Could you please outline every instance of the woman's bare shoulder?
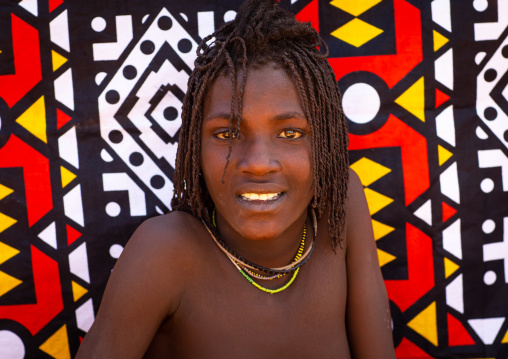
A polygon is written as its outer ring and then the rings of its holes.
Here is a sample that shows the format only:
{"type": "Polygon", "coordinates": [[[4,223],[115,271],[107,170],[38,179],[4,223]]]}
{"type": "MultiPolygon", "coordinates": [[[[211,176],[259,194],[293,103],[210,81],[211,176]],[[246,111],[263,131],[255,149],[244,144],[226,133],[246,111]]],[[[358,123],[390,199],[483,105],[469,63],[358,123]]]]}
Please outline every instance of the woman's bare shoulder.
{"type": "Polygon", "coordinates": [[[200,220],[188,213],[180,211],[176,211],[165,215],[150,218],[144,221],[137,229],[129,241],[128,245],[139,245],[143,246],[156,247],[160,250],[183,250],[191,247],[199,243],[198,238],[203,235],[204,227],[200,220]]]}

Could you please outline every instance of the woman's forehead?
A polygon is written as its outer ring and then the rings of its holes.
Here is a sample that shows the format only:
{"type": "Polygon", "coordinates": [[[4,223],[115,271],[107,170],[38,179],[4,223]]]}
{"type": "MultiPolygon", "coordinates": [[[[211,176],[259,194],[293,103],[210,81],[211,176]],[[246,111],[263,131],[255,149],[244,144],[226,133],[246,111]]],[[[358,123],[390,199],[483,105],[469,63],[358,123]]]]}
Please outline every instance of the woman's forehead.
{"type": "Polygon", "coordinates": [[[221,113],[231,113],[231,107],[233,99],[235,111],[237,111],[240,97],[240,93],[243,88],[242,108],[242,112],[249,109],[264,105],[274,105],[276,102],[277,106],[302,108],[301,100],[295,83],[285,70],[277,66],[271,65],[267,65],[262,67],[256,66],[252,66],[247,69],[247,75],[245,79],[242,71],[236,74],[236,87],[233,95],[233,80],[230,73],[223,73],[217,77],[205,95],[204,104],[204,113],[209,113],[212,109],[215,113],[219,108],[221,113]],[[247,81],[243,84],[244,79],[247,81]]]}

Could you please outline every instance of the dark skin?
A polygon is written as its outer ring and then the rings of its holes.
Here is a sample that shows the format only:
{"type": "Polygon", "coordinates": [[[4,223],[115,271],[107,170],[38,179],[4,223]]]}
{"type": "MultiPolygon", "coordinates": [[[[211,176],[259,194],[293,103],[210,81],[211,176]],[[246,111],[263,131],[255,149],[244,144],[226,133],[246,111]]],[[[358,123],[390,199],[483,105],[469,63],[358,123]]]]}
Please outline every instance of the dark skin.
{"type": "MultiPolygon", "coordinates": [[[[200,221],[187,213],[177,212],[147,220],[135,232],[113,270],[96,321],[82,343],[77,358],[363,358],[394,358],[388,302],[379,267],[371,223],[362,184],[351,170],[343,236],[344,250],[333,251],[328,231],[327,212],[319,219],[315,250],[310,260],[301,269],[294,283],[285,290],[273,295],[261,291],[249,283],[217,247],[200,221]]],[[[240,135],[233,139],[233,149],[223,184],[221,180],[228,150],[228,120],[232,90],[230,80],[222,75],[216,80],[206,96],[202,134],[202,172],[217,209],[217,225],[223,239],[245,258],[268,267],[278,267],[290,263],[300,242],[304,222],[308,229],[307,246],[312,236],[312,224],[306,213],[313,194],[309,123],[306,119],[294,82],[285,72],[270,65],[259,69],[250,67],[245,91],[240,135]],[[278,197],[270,201],[250,199],[249,193],[279,193],[278,197]]],[[[278,288],[290,280],[288,275],[278,280],[257,282],[268,288],[278,288]]]]}

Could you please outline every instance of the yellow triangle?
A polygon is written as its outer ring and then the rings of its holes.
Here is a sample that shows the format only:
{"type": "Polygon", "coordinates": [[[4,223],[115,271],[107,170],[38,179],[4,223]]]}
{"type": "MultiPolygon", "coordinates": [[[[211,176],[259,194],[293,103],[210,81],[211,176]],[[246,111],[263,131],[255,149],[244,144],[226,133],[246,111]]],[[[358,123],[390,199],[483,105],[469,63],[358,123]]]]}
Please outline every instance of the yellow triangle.
{"type": "Polygon", "coordinates": [[[383,0],[334,0],[330,2],[330,4],[339,8],[346,12],[350,13],[354,16],[358,16],[383,0]]]}
{"type": "Polygon", "coordinates": [[[361,181],[364,186],[368,186],[382,177],[392,170],[384,166],[365,157],[363,157],[350,166],[358,175],[361,181]]]}
{"type": "Polygon", "coordinates": [[[88,292],[88,290],[76,283],[77,282],[72,281],[72,288],[74,300],[75,301],[79,300],[82,296],[88,292]]]}
{"type": "Polygon", "coordinates": [[[71,358],[68,341],[67,329],[65,324],[58,330],[39,347],[40,349],[51,356],[56,359],[69,359],[71,358]]]}
{"type": "Polygon", "coordinates": [[[437,31],[433,30],[433,34],[434,50],[435,51],[439,50],[442,46],[446,44],[449,40],[437,31]]]}
{"type": "Polygon", "coordinates": [[[0,271],[0,296],[1,296],[8,292],[17,286],[22,283],[22,281],[9,275],[5,273],[0,271]]]}
{"type": "Polygon", "coordinates": [[[437,327],[436,316],[436,304],[437,303],[433,302],[425,309],[409,322],[408,326],[436,346],[438,345],[437,327]]]}
{"type": "Polygon", "coordinates": [[[0,264],[1,264],[5,262],[19,253],[20,253],[20,251],[14,248],[9,246],[2,242],[0,242],[0,264]]]}
{"type": "Polygon", "coordinates": [[[61,175],[62,187],[64,187],[72,181],[76,176],[75,174],[65,168],[66,167],[61,166],[61,175]]]}
{"type": "Polygon", "coordinates": [[[424,109],[425,105],[424,94],[424,78],[422,77],[417,81],[394,101],[404,108],[425,123],[425,118],[424,109]]]}
{"type": "Polygon", "coordinates": [[[390,233],[394,230],[394,228],[385,224],[382,223],[375,220],[372,220],[373,229],[374,235],[374,237],[376,241],[381,238],[390,233]]]}
{"type": "Polygon", "coordinates": [[[447,161],[453,154],[453,153],[449,151],[440,145],[438,145],[438,157],[439,165],[441,165],[447,161]]]}
{"type": "Polygon", "coordinates": [[[13,192],[13,190],[7,187],[0,184],[0,200],[4,198],[13,192]]]}
{"type": "Polygon", "coordinates": [[[365,188],[365,193],[369,209],[370,214],[372,215],[388,205],[394,201],[390,198],[379,193],[368,188],[365,188]]]}
{"type": "Polygon", "coordinates": [[[52,51],[52,57],[53,71],[55,71],[59,68],[66,62],[67,62],[67,59],[58,53],[53,50],[52,51]]]}
{"type": "Polygon", "coordinates": [[[458,265],[449,259],[448,258],[444,258],[445,274],[445,278],[447,278],[455,272],[459,267],[459,265],[458,265]]]}
{"type": "Polygon", "coordinates": [[[35,136],[45,143],[47,143],[46,128],[46,120],[45,109],[44,96],[42,96],[15,121],[18,123],[35,136]]]}
{"type": "Polygon", "coordinates": [[[455,272],[459,267],[459,265],[458,265],[449,259],[448,258],[444,258],[445,274],[445,278],[447,278],[455,272]]]}
{"type": "Polygon", "coordinates": [[[501,343],[505,344],[508,343],[508,331],[507,331],[504,336],[501,342],[501,343]]]}
{"type": "Polygon", "coordinates": [[[1,213],[0,214],[0,233],[2,232],[17,222],[18,221],[8,216],[1,213]]]}
{"type": "Polygon", "coordinates": [[[380,267],[384,266],[386,264],[396,259],[396,257],[386,252],[379,249],[377,249],[378,258],[380,267]]]}

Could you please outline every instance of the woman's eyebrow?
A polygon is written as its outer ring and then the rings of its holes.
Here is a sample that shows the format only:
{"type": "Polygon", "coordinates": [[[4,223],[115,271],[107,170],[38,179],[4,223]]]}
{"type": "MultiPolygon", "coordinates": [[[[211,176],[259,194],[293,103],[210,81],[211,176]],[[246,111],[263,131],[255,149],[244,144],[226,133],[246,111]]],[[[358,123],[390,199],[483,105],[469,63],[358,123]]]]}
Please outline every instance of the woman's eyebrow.
{"type": "MultiPolygon", "coordinates": [[[[277,121],[282,121],[292,119],[298,119],[307,121],[307,119],[304,115],[299,112],[295,111],[290,111],[292,112],[287,112],[281,113],[273,117],[272,120],[277,121]]],[[[203,123],[208,122],[214,119],[224,119],[229,121],[230,116],[231,116],[230,112],[222,112],[218,113],[212,114],[203,119],[203,123]]]]}

